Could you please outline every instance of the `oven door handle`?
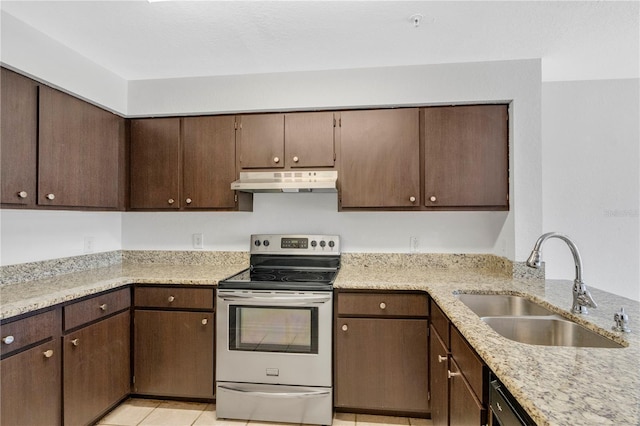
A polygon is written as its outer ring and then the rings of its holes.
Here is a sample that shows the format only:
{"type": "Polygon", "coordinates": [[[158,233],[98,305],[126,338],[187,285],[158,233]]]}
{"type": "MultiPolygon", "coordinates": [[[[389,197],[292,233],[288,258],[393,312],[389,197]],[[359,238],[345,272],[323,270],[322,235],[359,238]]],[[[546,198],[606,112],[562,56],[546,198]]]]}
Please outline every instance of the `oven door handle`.
{"type": "Polygon", "coordinates": [[[281,296],[264,296],[252,294],[219,294],[218,295],[222,300],[231,302],[238,301],[249,303],[265,303],[281,305],[297,305],[320,304],[328,302],[331,300],[331,296],[323,296],[319,295],[309,296],[295,296],[291,297],[281,296]]]}
{"type": "Polygon", "coordinates": [[[285,392],[277,391],[271,392],[254,390],[249,388],[234,387],[227,385],[218,385],[219,388],[227,391],[245,394],[251,394],[256,396],[276,398],[309,398],[326,396],[331,394],[329,390],[310,391],[298,392],[285,392]]]}

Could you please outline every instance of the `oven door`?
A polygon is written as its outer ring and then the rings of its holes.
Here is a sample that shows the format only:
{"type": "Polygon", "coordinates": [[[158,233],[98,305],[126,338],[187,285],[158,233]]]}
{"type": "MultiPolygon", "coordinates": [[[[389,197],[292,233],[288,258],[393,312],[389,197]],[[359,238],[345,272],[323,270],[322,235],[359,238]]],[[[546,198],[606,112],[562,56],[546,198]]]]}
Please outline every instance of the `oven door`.
{"type": "Polygon", "coordinates": [[[312,386],[332,386],[331,372],[332,292],[247,290],[218,290],[217,313],[216,377],[217,381],[312,386]]]}

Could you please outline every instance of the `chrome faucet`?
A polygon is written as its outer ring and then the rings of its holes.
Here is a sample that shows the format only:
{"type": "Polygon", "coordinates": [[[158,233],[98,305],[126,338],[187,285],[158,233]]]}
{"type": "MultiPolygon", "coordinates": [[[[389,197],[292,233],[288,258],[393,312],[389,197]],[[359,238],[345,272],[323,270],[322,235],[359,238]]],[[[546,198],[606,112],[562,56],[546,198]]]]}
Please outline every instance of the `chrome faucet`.
{"type": "Polygon", "coordinates": [[[573,289],[573,294],[572,313],[588,314],[588,307],[597,308],[597,306],[586,286],[582,280],[582,261],[578,249],[568,236],[554,232],[550,232],[542,235],[538,238],[530,255],[526,262],[527,266],[538,269],[541,265],[541,246],[548,238],[557,238],[563,240],[569,247],[573,256],[575,265],[576,273],[573,289]]]}

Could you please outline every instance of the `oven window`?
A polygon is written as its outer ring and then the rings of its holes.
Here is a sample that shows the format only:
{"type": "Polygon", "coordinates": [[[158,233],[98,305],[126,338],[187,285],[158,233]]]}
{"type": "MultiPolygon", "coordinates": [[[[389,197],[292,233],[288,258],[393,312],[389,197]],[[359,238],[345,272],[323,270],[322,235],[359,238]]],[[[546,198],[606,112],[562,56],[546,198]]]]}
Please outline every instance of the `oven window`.
{"type": "Polygon", "coordinates": [[[229,322],[229,350],[269,352],[303,353],[318,354],[318,307],[277,307],[245,306],[231,305],[230,309],[229,322]]]}

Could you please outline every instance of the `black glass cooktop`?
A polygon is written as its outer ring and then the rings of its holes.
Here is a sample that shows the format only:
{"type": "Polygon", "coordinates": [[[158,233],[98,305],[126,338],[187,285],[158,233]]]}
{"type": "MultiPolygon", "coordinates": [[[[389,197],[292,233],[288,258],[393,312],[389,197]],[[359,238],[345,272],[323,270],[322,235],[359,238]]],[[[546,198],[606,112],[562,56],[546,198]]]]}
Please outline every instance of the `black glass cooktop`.
{"type": "Polygon", "coordinates": [[[223,280],[219,284],[219,288],[226,288],[239,289],[243,288],[256,289],[288,289],[311,290],[330,290],[337,274],[337,270],[316,270],[264,268],[248,268],[237,274],[223,280]]]}

